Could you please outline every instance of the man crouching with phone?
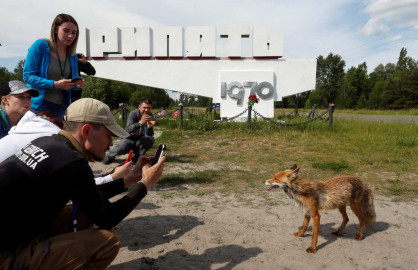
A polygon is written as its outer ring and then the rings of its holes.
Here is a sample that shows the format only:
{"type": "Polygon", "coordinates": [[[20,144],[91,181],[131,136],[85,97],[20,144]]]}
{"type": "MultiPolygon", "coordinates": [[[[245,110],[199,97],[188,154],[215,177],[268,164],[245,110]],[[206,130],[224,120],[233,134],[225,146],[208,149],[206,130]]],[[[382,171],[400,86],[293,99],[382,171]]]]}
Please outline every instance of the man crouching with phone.
{"type": "Polygon", "coordinates": [[[161,158],[157,164],[150,166],[153,158],[141,157],[129,176],[98,186],[94,183],[94,175],[87,161],[99,161],[103,159],[106,151],[112,144],[112,136],[125,137],[129,135],[118,126],[108,106],[100,101],[92,99],[80,99],[68,107],[66,111],[64,129],[54,136],[37,138],[0,164],[0,210],[2,217],[0,224],[0,269],[105,269],[116,257],[121,244],[117,234],[113,227],[120,223],[138,204],[162,175],[165,157],[161,158]],[[71,207],[65,206],[70,199],[76,205],[77,221],[77,232],[73,232],[73,213],[71,207]],[[132,190],[119,200],[110,203],[110,198],[126,190],[127,186],[138,183],[132,190]]]}
{"type": "Polygon", "coordinates": [[[147,151],[152,147],[155,141],[153,137],[154,133],[153,128],[155,124],[155,119],[151,113],[152,105],[152,101],[149,99],[143,99],[140,103],[137,110],[130,112],[127,122],[126,131],[131,135],[125,139],[121,139],[119,143],[108,152],[104,160],[104,164],[108,164],[112,163],[117,155],[121,155],[126,154],[133,150],[136,160],[140,156],[144,156],[147,151]]]}

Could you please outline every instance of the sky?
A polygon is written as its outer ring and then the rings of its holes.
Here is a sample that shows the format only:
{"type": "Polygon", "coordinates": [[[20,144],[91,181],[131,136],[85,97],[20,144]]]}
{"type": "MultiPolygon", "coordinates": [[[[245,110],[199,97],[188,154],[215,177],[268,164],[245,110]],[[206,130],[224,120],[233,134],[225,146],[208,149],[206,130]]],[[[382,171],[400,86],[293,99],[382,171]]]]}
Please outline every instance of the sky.
{"type": "MultiPolygon", "coordinates": [[[[330,53],[339,54],[346,62],[346,69],[366,62],[370,73],[378,64],[396,63],[402,46],[406,48],[409,56],[418,59],[418,0],[209,0],[194,1],[190,0],[155,0],[151,1],[135,0],[73,0],[69,1],[53,0],[24,1],[20,0],[0,0],[0,67],[5,67],[12,72],[18,62],[26,57],[27,50],[36,39],[48,37],[52,21],[58,13],[68,13],[76,19],[80,27],[125,27],[148,26],[217,26],[217,34],[216,57],[227,57],[227,40],[219,38],[220,26],[268,26],[268,34],[284,34],[283,59],[313,59],[321,55],[325,57],[330,53]]],[[[247,39],[242,39],[242,57],[252,57],[252,36],[247,39]]]]}

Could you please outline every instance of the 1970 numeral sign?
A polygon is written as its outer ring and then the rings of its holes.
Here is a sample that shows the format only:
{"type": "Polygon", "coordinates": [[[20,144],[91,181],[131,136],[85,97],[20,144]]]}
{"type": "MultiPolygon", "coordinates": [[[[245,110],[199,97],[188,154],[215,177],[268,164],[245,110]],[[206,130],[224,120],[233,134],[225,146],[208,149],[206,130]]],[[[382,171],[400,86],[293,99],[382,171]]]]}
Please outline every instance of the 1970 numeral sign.
{"type": "Polygon", "coordinates": [[[256,82],[243,82],[243,85],[239,82],[234,81],[227,85],[226,82],[221,82],[221,98],[225,98],[227,94],[231,99],[237,99],[237,105],[241,105],[243,103],[245,92],[245,88],[250,88],[250,95],[257,94],[260,99],[268,99],[272,97],[274,93],[274,88],[271,83],[267,82],[262,82],[259,84],[256,82]],[[265,88],[269,89],[267,94],[263,94],[263,89],[265,88]],[[238,93],[234,94],[233,91],[234,88],[238,88],[238,93]]]}

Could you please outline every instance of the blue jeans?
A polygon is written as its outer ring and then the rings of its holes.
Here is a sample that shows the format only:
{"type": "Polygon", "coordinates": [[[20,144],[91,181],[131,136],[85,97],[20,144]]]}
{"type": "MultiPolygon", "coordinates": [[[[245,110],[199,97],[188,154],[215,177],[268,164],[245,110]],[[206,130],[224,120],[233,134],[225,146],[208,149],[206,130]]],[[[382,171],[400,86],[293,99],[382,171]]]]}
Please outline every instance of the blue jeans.
{"type": "Polygon", "coordinates": [[[44,99],[42,103],[37,109],[31,108],[31,110],[29,110],[35,114],[46,111],[49,111],[53,113],[55,117],[59,118],[60,120],[65,114],[65,112],[67,108],[67,105],[57,104],[45,100],[44,99]]]}

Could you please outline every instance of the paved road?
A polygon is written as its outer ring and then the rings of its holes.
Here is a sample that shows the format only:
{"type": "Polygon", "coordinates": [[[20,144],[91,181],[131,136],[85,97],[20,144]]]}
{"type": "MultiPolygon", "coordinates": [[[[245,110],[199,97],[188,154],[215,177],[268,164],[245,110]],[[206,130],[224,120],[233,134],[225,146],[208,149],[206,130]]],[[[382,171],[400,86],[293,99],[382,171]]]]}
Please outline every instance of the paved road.
{"type": "Polygon", "coordinates": [[[397,116],[377,116],[357,115],[345,115],[335,114],[334,117],[337,118],[351,119],[369,121],[393,122],[412,123],[418,124],[418,117],[414,117],[408,116],[409,117],[397,116]]]}

